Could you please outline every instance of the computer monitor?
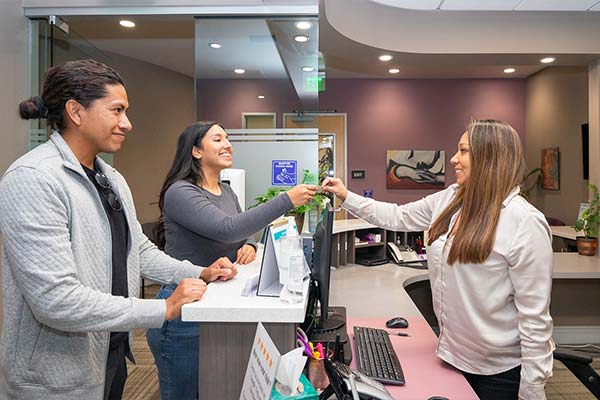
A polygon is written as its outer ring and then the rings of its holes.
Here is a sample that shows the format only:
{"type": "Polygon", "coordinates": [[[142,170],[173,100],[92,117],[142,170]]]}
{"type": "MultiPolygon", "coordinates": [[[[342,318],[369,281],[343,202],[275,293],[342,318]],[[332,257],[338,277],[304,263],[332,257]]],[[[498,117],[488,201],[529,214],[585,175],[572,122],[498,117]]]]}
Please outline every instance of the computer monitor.
{"type": "Polygon", "coordinates": [[[320,306],[320,317],[316,318],[316,323],[311,327],[313,332],[336,330],[345,324],[345,320],[343,316],[329,311],[329,296],[330,282],[332,243],[332,236],[334,215],[334,211],[330,204],[327,204],[324,210],[322,219],[319,223],[313,236],[313,254],[311,290],[310,302],[309,306],[314,313],[316,310],[316,301],[320,306]]]}

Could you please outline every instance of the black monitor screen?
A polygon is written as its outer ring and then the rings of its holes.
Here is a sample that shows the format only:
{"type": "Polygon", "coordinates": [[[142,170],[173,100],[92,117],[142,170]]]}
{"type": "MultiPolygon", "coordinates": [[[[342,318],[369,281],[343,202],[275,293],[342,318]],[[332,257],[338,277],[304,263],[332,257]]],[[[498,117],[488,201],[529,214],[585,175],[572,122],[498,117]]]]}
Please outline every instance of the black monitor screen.
{"type": "Polygon", "coordinates": [[[337,314],[333,315],[329,313],[329,293],[330,285],[332,233],[333,229],[334,212],[332,206],[328,204],[324,210],[323,217],[316,229],[313,239],[314,247],[313,258],[312,277],[316,285],[316,298],[320,305],[320,317],[317,322],[316,330],[329,330],[336,329],[344,324],[343,319],[338,318],[337,314]]]}

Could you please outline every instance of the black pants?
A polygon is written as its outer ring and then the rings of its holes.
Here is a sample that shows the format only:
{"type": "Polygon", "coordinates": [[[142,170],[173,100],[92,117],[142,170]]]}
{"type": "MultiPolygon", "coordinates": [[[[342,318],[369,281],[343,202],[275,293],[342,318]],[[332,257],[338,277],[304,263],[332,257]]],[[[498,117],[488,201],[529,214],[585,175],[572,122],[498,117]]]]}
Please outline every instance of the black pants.
{"type": "Polygon", "coordinates": [[[127,376],[127,368],[125,358],[126,349],[128,349],[128,341],[121,342],[121,344],[114,348],[109,350],[106,369],[106,373],[104,395],[104,400],[121,400],[127,376]]]}
{"type": "Polygon", "coordinates": [[[518,399],[518,395],[520,383],[520,379],[521,365],[510,370],[494,375],[479,375],[463,372],[463,374],[470,385],[477,395],[482,400],[514,400],[518,399]]]}

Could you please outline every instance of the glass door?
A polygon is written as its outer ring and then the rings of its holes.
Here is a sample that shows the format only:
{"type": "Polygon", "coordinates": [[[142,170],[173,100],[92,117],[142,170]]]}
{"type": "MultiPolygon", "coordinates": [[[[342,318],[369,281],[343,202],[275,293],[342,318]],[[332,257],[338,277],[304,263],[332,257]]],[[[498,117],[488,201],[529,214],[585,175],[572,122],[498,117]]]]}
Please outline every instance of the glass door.
{"type": "MultiPolygon", "coordinates": [[[[68,23],[55,16],[41,19],[31,19],[30,49],[31,48],[30,96],[42,95],[44,78],[49,68],[70,61],[85,59],[93,59],[103,63],[110,64],[110,57],[98,49],[85,39],[69,28],[68,23]]],[[[44,120],[30,120],[29,127],[29,150],[45,142],[49,136],[50,132],[44,120]]],[[[99,154],[103,159],[112,165],[112,154],[99,154]]]]}

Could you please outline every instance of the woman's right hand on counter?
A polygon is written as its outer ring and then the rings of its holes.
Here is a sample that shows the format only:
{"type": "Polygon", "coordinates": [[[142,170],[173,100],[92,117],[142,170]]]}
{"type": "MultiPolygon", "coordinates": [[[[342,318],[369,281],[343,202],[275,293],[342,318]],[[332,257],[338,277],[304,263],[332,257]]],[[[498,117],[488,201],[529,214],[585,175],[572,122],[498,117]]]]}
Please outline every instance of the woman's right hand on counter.
{"type": "Polygon", "coordinates": [[[348,194],[348,190],[341,180],[338,178],[334,178],[328,177],[323,181],[322,186],[323,191],[332,193],[343,202],[345,201],[348,194]]]}
{"type": "Polygon", "coordinates": [[[300,184],[289,190],[287,193],[294,207],[296,207],[307,204],[313,199],[318,189],[317,185],[300,184]]]}

